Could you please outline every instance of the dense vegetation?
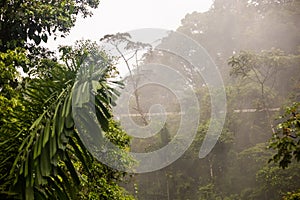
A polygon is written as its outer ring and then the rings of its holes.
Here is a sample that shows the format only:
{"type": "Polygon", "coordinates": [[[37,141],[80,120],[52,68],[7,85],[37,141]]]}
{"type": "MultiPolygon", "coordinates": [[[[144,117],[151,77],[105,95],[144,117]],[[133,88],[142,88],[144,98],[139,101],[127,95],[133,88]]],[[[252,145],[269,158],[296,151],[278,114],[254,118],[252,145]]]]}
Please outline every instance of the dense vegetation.
{"type": "MultiPolygon", "coordinates": [[[[207,130],[210,117],[210,97],[204,82],[188,67],[188,63],[170,56],[163,52],[144,57],[143,63],[160,63],[174,68],[187,77],[197,94],[201,104],[201,118],[197,136],[192,145],[184,155],[173,164],[161,170],[145,174],[136,175],[126,187],[134,193],[137,199],[235,199],[299,199],[300,181],[299,149],[300,145],[299,133],[299,106],[300,56],[299,52],[300,38],[299,13],[300,1],[259,1],[215,0],[213,5],[209,11],[202,13],[195,12],[186,15],[177,31],[182,32],[201,44],[206,49],[221,71],[226,86],[227,102],[227,111],[226,121],[221,137],[211,153],[203,159],[198,159],[198,152],[207,130]]],[[[159,135],[143,141],[134,139],[133,150],[140,152],[146,152],[158,149],[165,145],[173,138],[178,128],[179,118],[175,116],[169,116],[166,125],[159,135]]],[[[153,87],[144,88],[139,90],[139,104],[142,109],[147,111],[150,107],[149,102],[160,102],[168,112],[178,111],[178,103],[173,95],[161,95],[169,91],[153,87]]],[[[136,73],[137,81],[140,73],[144,76],[152,68],[143,67],[136,73]]],[[[161,42],[172,42],[172,33],[161,42]]]]}
{"type": "MultiPolygon", "coordinates": [[[[79,137],[79,129],[74,126],[74,108],[72,104],[76,86],[88,83],[88,74],[101,69],[101,73],[93,80],[97,85],[95,109],[96,107],[97,117],[106,136],[121,148],[128,148],[129,138],[116,122],[111,117],[111,108],[115,93],[112,84],[108,79],[114,76],[115,70],[112,59],[102,51],[95,43],[88,41],[80,41],[72,47],[60,47],[61,56],[57,59],[52,52],[40,46],[42,40],[45,44],[50,35],[59,35],[63,36],[69,32],[79,14],[86,16],[91,14],[90,9],[98,6],[99,1],[53,1],[49,4],[45,1],[33,1],[1,1],[0,42],[0,66],[1,70],[0,95],[1,103],[0,136],[1,140],[0,153],[1,160],[0,181],[0,198],[35,199],[132,199],[118,183],[125,174],[110,168],[99,162],[89,153],[79,137]],[[92,60],[93,56],[99,59],[89,63],[88,68],[82,69],[83,61],[92,60]],[[78,72],[82,79],[78,80],[78,72]]],[[[89,126],[86,116],[78,119],[82,126],[89,126]]],[[[81,102],[83,108],[91,106],[86,102],[81,102]]]]}
{"type": "MultiPolygon", "coordinates": [[[[118,73],[116,68],[117,58],[102,50],[100,45],[91,41],[79,41],[72,46],[63,46],[59,47],[60,57],[40,45],[47,43],[49,36],[63,37],[70,31],[79,15],[86,17],[92,15],[92,9],[98,7],[99,1],[71,0],[52,1],[28,0],[5,0],[0,3],[0,169],[0,199],[9,199],[176,199],[224,199],[231,200],[246,199],[261,200],[278,199],[293,200],[300,199],[300,66],[300,21],[300,2],[296,0],[215,0],[208,12],[187,14],[177,31],[189,36],[205,48],[219,68],[225,83],[227,99],[227,115],[222,134],[212,151],[203,159],[198,158],[199,149],[206,133],[210,118],[210,95],[202,79],[196,76],[193,71],[183,67],[189,65],[161,52],[152,52],[151,45],[131,42],[128,33],[105,36],[102,40],[114,44],[126,43],[128,48],[134,52],[141,50],[148,52],[142,58],[139,64],[160,63],[172,67],[185,75],[198,98],[201,105],[200,121],[196,137],[191,146],[180,159],[164,169],[144,174],[129,175],[106,166],[95,159],[85,146],[80,135],[88,129],[90,120],[99,122],[103,131],[98,131],[97,139],[101,140],[104,135],[125,151],[148,152],[163,147],[173,138],[178,128],[179,116],[169,116],[166,123],[160,133],[146,140],[131,138],[125,133],[119,123],[112,118],[112,107],[118,95],[117,88],[123,84],[113,79],[118,73]],[[95,104],[92,105],[84,101],[80,102],[81,108],[73,108],[72,101],[77,88],[90,83],[89,75],[97,71],[97,76],[93,77],[95,104]],[[74,112],[83,109],[96,109],[96,116],[81,115],[76,118],[81,127],[75,126],[74,112]],[[131,196],[124,188],[131,192],[131,196]]],[[[147,119],[143,114],[154,102],[162,104],[167,111],[177,112],[179,107],[176,97],[165,90],[158,87],[145,87],[137,91],[132,101],[141,117],[135,120],[138,124],[147,125],[147,119]]],[[[143,70],[143,78],[151,69],[140,69],[138,63],[133,66],[126,62],[127,68],[132,69],[130,78],[137,80],[141,77],[139,73],[143,70]]],[[[129,165],[133,160],[124,155],[124,165],[129,165]]],[[[161,42],[172,42],[172,33],[161,42]]],[[[134,86],[138,88],[138,82],[134,86]]]]}

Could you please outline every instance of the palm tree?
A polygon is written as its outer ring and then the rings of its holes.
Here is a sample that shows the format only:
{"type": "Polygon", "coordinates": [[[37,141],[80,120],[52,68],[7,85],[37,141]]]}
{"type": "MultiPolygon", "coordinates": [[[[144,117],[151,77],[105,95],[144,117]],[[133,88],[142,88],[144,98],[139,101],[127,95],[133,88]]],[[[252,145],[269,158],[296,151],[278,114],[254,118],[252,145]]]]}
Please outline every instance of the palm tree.
{"type": "MultiPolygon", "coordinates": [[[[19,147],[18,152],[12,165],[9,176],[9,181],[14,180],[9,190],[18,194],[18,197],[23,199],[75,199],[79,198],[80,190],[82,195],[89,192],[89,188],[82,189],[84,181],[87,185],[93,179],[94,173],[98,173],[98,178],[105,177],[107,184],[116,185],[110,181],[124,174],[103,165],[96,161],[83,143],[80,137],[85,128],[90,126],[91,121],[97,120],[101,127],[94,127],[100,131],[95,135],[101,140],[101,131],[109,132],[111,124],[115,124],[112,119],[111,108],[117,96],[117,92],[114,85],[120,85],[121,84],[110,79],[115,70],[112,59],[95,44],[88,41],[86,42],[79,42],[75,48],[67,46],[59,48],[62,55],[61,60],[65,63],[49,62],[49,68],[41,72],[34,78],[29,81],[24,97],[24,102],[25,110],[19,113],[19,119],[16,123],[22,122],[23,126],[11,141],[22,139],[22,143],[19,147]],[[75,109],[81,109],[73,107],[74,102],[80,103],[82,108],[87,108],[94,109],[97,117],[93,118],[87,114],[83,115],[74,115],[75,109]],[[89,95],[90,93],[87,86],[93,86],[93,95],[89,95]],[[95,98],[92,104],[85,100],[90,97],[95,98]],[[102,166],[96,171],[91,168],[96,166],[102,166]],[[80,124],[81,130],[75,126],[76,122],[80,124]]],[[[126,133],[121,131],[115,134],[122,134],[123,140],[118,142],[119,147],[124,147],[129,145],[129,137],[124,134],[126,133]]]]}

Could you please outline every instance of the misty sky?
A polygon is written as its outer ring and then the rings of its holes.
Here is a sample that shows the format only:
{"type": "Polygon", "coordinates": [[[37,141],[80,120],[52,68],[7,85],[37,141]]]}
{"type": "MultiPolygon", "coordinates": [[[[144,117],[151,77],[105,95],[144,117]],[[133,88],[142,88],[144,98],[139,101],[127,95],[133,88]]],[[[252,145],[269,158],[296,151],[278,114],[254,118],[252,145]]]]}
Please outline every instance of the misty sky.
{"type": "Polygon", "coordinates": [[[76,40],[85,39],[99,40],[103,35],[120,32],[126,32],[134,29],[143,28],[158,28],[175,30],[181,23],[181,21],[187,13],[191,13],[194,11],[202,12],[208,10],[212,4],[212,0],[138,0],[101,0],[99,8],[93,11],[94,15],[92,17],[84,19],[79,18],[75,26],[71,31],[70,35],[65,38],[60,38],[55,41],[51,40],[47,44],[52,50],[56,49],[58,44],[65,45],[72,45],[76,40]]]}

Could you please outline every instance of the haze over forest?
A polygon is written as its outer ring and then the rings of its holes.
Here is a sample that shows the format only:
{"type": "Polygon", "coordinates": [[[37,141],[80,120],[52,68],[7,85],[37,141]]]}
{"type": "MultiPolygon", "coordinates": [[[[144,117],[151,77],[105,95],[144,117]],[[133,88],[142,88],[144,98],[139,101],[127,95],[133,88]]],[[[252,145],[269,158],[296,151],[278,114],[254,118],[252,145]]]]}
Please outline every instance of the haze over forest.
{"type": "Polygon", "coordinates": [[[57,48],[58,53],[49,49],[49,38],[67,36],[79,16],[89,17],[100,4],[98,0],[87,1],[81,0],[42,1],[34,0],[4,0],[0,6],[0,199],[96,199],[183,200],[295,200],[300,199],[300,10],[300,0],[214,0],[209,10],[187,13],[176,31],[167,31],[155,29],[146,29],[124,33],[109,33],[96,41],[80,39],[72,45],[62,45],[57,48]],[[139,160],[139,155],[154,155],[149,159],[139,160]],[[165,149],[169,146],[175,147],[169,152],[165,149]],[[161,37],[155,40],[156,34],[161,37]]]}

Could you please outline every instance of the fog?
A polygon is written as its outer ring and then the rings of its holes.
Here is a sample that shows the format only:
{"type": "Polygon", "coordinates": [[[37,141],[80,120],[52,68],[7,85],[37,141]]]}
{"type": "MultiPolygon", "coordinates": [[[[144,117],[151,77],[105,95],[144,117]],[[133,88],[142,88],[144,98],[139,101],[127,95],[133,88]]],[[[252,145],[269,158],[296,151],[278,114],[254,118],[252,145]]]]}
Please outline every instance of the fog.
{"type": "MultiPolygon", "coordinates": [[[[268,163],[276,151],[268,148],[272,135],[276,132],[277,118],[284,110],[284,106],[299,100],[299,56],[300,32],[299,15],[300,5],[299,1],[271,1],[215,0],[209,11],[187,13],[176,33],[171,32],[160,38],[159,43],[148,50],[141,46],[126,49],[122,52],[126,58],[121,59],[119,65],[125,67],[124,59],[130,61],[127,65],[132,71],[125,79],[126,92],[129,96],[124,99],[120,98],[121,109],[115,115],[122,114],[119,120],[129,135],[134,132],[131,142],[131,151],[137,153],[150,153],[182,139],[179,135],[182,127],[187,132],[182,140],[192,140],[191,144],[178,159],[159,170],[149,170],[145,174],[135,170],[124,185],[137,199],[157,200],[168,199],[262,199],[281,199],[285,192],[298,189],[300,185],[299,179],[300,165],[295,161],[286,169],[282,169],[275,163],[268,163]],[[220,96],[222,88],[208,81],[218,76],[216,71],[207,76],[206,71],[215,67],[218,71],[224,83],[223,89],[226,94],[226,109],[222,110],[220,96]],[[199,159],[199,150],[207,140],[209,134],[217,139],[211,151],[203,157],[199,159]],[[219,136],[217,129],[221,121],[212,110],[216,106],[220,113],[226,111],[226,117],[219,136]],[[171,73],[162,69],[167,67],[184,77],[183,83],[171,73]],[[137,129],[136,126],[143,127],[156,133],[148,137],[142,137],[144,129],[137,129]],[[188,39],[203,47],[201,51],[189,45],[188,39]],[[142,52],[138,60],[132,60],[132,55],[138,51],[142,52]],[[196,135],[189,135],[193,125],[197,124],[196,135]],[[192,103],[193,96],[186,92],[189,88],[197,99],[197,103],[192,103]],[[188,41],[181,40],[177,33],[183,33],[188,41]],[[190,52],[189,57],[182,57],[187,48],[190,52]],[[193,59],[191,52],[199,53],[197,59],[193,59]],[[159,105],[161,109],[151,110],[152,105],[159,105]],[[157,126],[160,131],[150,128],[149,124],[157,126]],[[190,121],[188,125],[180,123],[186,119],[190,121]],[[174,53],[182,48],[183,55],[174,53]],[[176,90],[181,90],[184,95],[177,95],[176,90]],[[211,106],[216,97],[219,103],[211,106]],[[214,64],[206,64],[210,58],[214,64]],[[164,118],[154,117],[164,115],[164,118]],[[168,50],[161,50],[166,46],[168,50]],[[189,105],[183,109],[185,103],[189,105]],[[210,134],[207,130],[214,130],[210,134]]],[[[141,160],[147,163],[149,169],[157,164],[155,160],[149,161],[141,160]]],[[[123,40],[125,45],[135,41],[134,37],[123,40]]],[[[180,142],[175,143],[179,149],[185,144],[180,142]]],[[[116,39],[121,41],[120,35],[115,35],[116,39]]],[[[166,163],[170,157],[164,157],[166,163]]]]}
{"type": "Polygon", "coordinates": [[[0,199],[31,199],[160,200],[300,200],[300,10],[300,0],[176,0],[152,1],[129,0],[123,1],[107,0],[83,0],[41,1],[37,0],[1,0],[0,14],[0,199]]]}

